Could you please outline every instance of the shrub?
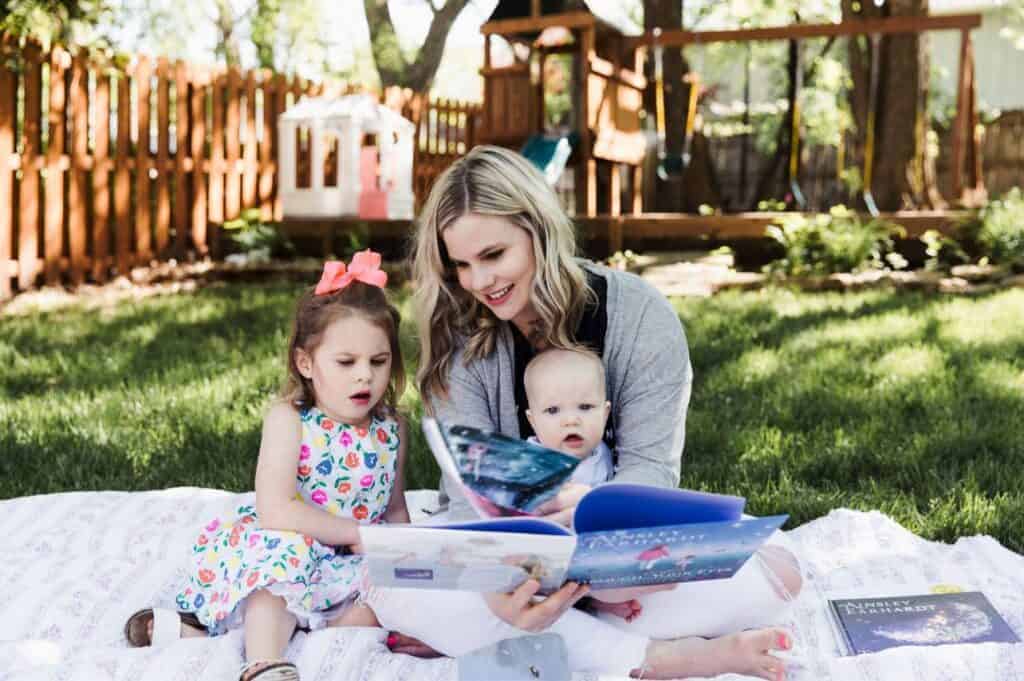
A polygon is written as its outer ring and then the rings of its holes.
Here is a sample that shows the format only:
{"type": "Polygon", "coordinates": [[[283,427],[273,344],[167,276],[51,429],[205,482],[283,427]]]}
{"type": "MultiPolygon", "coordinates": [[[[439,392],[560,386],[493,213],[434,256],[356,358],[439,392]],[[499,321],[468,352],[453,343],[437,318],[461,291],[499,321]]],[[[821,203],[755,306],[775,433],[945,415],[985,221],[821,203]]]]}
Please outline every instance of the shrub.
{"type": "Polygon", "coordinates": [[[223,226],[227,232],[232,243],[237,251],[246,255],[252,261],[269,261],[271,257],[283,257],[294,253],[294,246],[279,230],[275,224],[262,222],[260,218],[260,211],[256,209],[247,209],[241,213],[239,218],[225,222],[223,226]]]}
{"type": "Polygon", "coordinates": [[[784,255],[767,266],[767,270],[796,276],[819,275],[888,267],[895,269],[905,267],[906,261],[893,250],[893,239],[906,233],[901,227],[876,218],[865,222],[855,213],[841,205],[832,208],[828,214],[805,215],[788,215],[780,218],[766,229],[766,234],[782,246],[784,255]]]}
{"type": "Polygon", "coordinates": [[[976,243],[982,256],[992,263],[1011,266],[1015,269],[1024,269],[1024,195],[1020,188],[1014,188],[1000,198],[989,202],[962,226],[962,230],[976,243]]]}

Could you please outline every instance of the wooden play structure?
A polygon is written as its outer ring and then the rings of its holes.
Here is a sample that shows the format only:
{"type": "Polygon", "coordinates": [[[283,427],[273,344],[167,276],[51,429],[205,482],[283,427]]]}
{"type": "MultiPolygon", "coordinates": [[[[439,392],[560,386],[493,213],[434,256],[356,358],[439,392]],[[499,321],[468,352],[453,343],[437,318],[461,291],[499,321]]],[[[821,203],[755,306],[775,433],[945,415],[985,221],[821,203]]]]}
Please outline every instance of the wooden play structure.
{"type": "Polygon", "coordinates": [[[480,142],[522,148],[532,136],[544,134],[544,62],[551,54],[570,54],[573,58],[575,149],[570,163],[576,175],[576,214],[592,216],[598,214],[598,164],[608,166],[611,188],[608,215],[620,215],[621,175],[624,170],[631,178],[632,210],[641,212],[641,167],[647,148],[641,125],[643,93],[648,84],[633,61],[624,61],[627,40],[622,33],[590,12],[583,3],[570,0],[533,0],[529,2],[502,0],[482,28],[485,40],[484,67],[484,95],[479,132],[480,142]],[[494,66],[492,56],[493,39],[500,36],[527,55],[510,66],[494,66]]]}
{"type": "MultiPolygon", "coordinates": [[[[641,193],[646,140],[641,124],[644,90],[650,85],[642,75],[644,61],[662,48],[735,41],[792,40],[818,37],[867,35],[876,43],[881,36],[939,30],[956,30],[961,32],[961,54],[957,92],[957,111],[952,138],[952,199],[967,202],[984,194],[977,127],[971,30],[980,26],[981,15],[967,14],[932,17],[894,17],[843,23],[716,31],[656,30],[637,36],[626,36],[591,12],[581,0],[500,1],[482,29],[485,39],[483,101],[477,141],[521,148],[531,137],[544,133],[544,62],[551,54],[572,54],[576,144],[570,165],[575,174],[576,214],[589,234],[607,233],[609,252],[621,249],[624,237],[672,237],[674,223],[680,236],[702,235],[723,238],[762,235],[767,219],[764,214],[738,214],[726,216],[644,215],[641,193]],[[497,35],[509,42],[517,54],[514,64],[499,67],[493,64],[493,40],[497,35]],[[620,202],[622,170],[630,177],[631,214],[624,216],[620,202]],[[599,179],[606,178],[600,194],[610,196],[606,204],[599,204],[599,179]],[[602,164],[611,172],[600,172],[602,164]]],[[[887,215],[918,226],[947,227],[952,215],[933,211],[928,213],[887,215]]],[[[695,115],[692,96],[687,118],[695,115]]],[[[692,120],[686,121],[686,130],[692,130],[692,120]]],[[[864,196],[870,207],[870,190],[864,196]]]]}

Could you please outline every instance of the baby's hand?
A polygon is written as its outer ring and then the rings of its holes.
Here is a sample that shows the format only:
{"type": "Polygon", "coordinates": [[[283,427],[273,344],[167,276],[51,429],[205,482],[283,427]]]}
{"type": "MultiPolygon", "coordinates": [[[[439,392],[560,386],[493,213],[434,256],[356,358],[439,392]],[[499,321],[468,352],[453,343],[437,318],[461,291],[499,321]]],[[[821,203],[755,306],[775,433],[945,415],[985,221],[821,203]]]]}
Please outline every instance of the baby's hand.
{"type": "Polygon", "coordinates": [[[620,617],[630,623],[642,613],[642,607],[636,599],[613,603],[602,601],[594,598],[589,606],[596,611],[609,613],[620,617]]]}

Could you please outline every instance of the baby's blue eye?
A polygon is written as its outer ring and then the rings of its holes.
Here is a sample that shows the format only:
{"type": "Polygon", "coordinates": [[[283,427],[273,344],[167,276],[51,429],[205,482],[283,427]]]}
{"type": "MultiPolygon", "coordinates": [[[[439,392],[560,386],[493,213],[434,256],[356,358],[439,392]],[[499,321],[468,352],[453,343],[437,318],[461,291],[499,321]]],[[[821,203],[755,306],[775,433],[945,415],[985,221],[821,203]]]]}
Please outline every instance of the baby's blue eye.
{"type": "Polygon", "coordinates": [[[588,411],[594,408],[594,405],[589,403],[584,403],[579,405],[579,409],[583,411],[588,411]]]}
{"type": "Polygon", "coordinates": [[[550,415],[555,415],[558,413],[559,409],[558,407],[552,406],[553,407],[544,408],[543,413],[550,415]]]}

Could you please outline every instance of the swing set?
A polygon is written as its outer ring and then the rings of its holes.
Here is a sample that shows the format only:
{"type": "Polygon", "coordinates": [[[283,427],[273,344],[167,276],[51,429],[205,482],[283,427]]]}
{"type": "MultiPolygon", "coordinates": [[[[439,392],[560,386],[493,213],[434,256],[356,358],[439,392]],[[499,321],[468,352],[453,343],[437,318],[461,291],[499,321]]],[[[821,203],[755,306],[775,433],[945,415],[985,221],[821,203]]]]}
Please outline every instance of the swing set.
{"type": "MultiPolygon", "coordinates": [[[[481,28],[485,41],[483,76],[485,89],[478,140],[518,148],[559,150],[564,167],[575,176],[576,215],[581,226],[599,238],[606,229],[610,252],[621,250],[624,232],[638,239],[692,236],[731,238],[761,235],[774,216],[755,214],[700,216],[685,214],[644,214],[642,202],[643,169],[646,142],[642,127],[644,92],[653,85],[657,139],[657,174],[662,180],[684,173],[691,160],[699,86],[695,73],[688,76],[689,88],[681,154],[669,154],[666,134],[664,50],[699,44],[777,40],[799,41],[810,38],[867,35],[870,46],[870,70],[863,167],[863,205],[871,215],[879,214],[872,190],[879,102],[880,48],[882,36],[957,29],[962,34],[957,96],[957,112],[952,133],[952,196],[960,200],[983,190],[976,124],[973,52],[970,31],[982,25],[980,14],[888,17],[830,24],[803,24],[766,28],[706,31],[655,29],[638,36],[626,36],[573,0],[500,1],[488,21],[481,28]],[[537,143],[544,138],[544,61],[552,54],[572,55],[573,129],[542,146],[537,143]],[[493,66],[492,51],[494,37],[502,37],[522,54],[511,66],[493,66]],[[622,175],[628,176],[633,214],[621,215],[622,175]],[[598,208],[598,179],[607,187],[609,199],[598,208]],[[641,75],[648,55],[652,58],[653,84],[641,75]],[[562,37],[558,42],[546,39],[555,28],[562,37]],[[971,178],[964,183],[965,165],[971,178]]],[[[787,175],[795,209],[807,205],[799,183],[801,118],[798,104],[792,110],[787,175]]],[[[938,211],[912,211],[895,215],[911,235],[949,225],[950,214],[938,211]]],[[[801,87],[800,46],[798,41],[795,90],[797,102],[801,87]]],[[[545,151],[535,162],[545,168],[545,151]]],[[[549,168],[555,176],[562,168],[549,168]]]]}

